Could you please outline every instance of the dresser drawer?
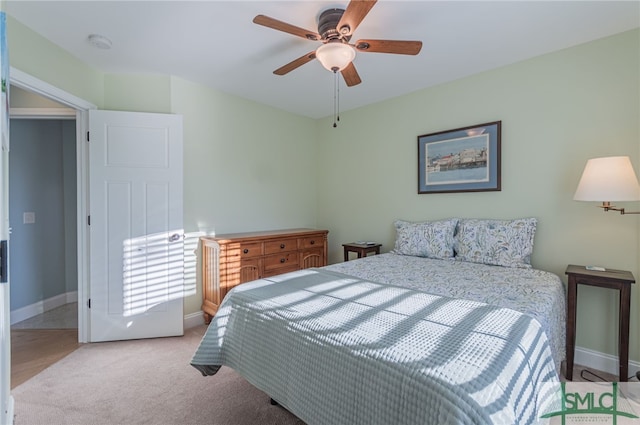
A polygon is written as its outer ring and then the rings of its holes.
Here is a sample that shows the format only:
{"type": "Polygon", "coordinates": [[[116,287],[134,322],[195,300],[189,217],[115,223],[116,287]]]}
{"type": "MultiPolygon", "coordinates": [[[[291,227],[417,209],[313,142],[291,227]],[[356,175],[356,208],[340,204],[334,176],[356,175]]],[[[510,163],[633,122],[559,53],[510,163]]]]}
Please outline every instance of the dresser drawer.
{"type": "Polygon", "coordinates": [[[240,254],[242,258],[250,258],[263,255],[263,245],[260,241],[255,243],[242,243],[240,247],[240,254]]]}
{"type": "Polygon", "coordinates": [[[283,269],[297,269],[299,264],[299,255],[297,251],[292,252],[287,252],[279,254],[273,255],[265,256],[263,261],[263,265],[265,273],[273,271],[278,271],[278,273],[284,272],[283,269]]]}
{"type": "Polygon", "coordinates": [[[301,244],[300,248],[305,248],[303,249],[312,248],[322,248],[324,245],[324,238],[323,238],[319,236],[314,236],[316,237],[306,237],[301,239],[301,244]]]}
{"type": "Polygon", "coordinates": [[[266,241],[264,244],[264,254],[267,255],[282,252],[294,251],[298,249],[297,244],[297,238],[289,238],[287,239],[281,239],[270,241],[266,241]]]}
{"type": "Polygon", "coordinates": [[[299,270],[299,267],[295,266],[290,266],[286,267],[269,270],[265,270],[262,277],[264,278],[268,278],[274,276],[291,272],[299,270]]]}

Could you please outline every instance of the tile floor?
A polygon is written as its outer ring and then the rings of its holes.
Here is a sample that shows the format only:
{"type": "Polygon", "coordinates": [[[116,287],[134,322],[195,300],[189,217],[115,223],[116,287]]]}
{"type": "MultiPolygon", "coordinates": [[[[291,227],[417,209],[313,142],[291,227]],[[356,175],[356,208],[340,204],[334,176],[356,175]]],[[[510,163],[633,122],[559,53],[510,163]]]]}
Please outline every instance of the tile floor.
{"type": "Polygon", "coordinates": [[[78,307],[77,302],[66,304],[20,322],[16,323],[11,326],[12,329],[71,329],[79,327],[77,318],[78,312],[78,307]]]}

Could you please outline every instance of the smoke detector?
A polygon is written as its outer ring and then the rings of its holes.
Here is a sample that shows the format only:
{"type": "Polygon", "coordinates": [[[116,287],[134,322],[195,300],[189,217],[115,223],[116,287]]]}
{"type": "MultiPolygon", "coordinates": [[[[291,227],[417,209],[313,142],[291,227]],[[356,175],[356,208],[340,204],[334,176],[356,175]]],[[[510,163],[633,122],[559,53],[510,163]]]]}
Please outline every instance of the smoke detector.
{"type": "Polygon", "coordinates": [[[97,34],[92,34],[88,36],[88,42],[95,47],[106,50],[111,48],[112,44],[111,40],[104,36],[97,34]]]}

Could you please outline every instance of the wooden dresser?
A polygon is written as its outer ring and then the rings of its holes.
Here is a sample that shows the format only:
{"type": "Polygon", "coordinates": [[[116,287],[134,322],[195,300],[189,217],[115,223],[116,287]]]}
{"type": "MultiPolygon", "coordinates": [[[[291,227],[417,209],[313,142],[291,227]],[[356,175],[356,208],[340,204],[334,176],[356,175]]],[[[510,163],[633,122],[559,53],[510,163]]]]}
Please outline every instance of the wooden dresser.
{"type": "Polygon", "coordinates": [[[286,229],[284,230],[229,234],[201,238],[202,248],[202,268],[203,302],[202,306],[205,322],[208,324],[217,311],[225,295],[234,287],[242,283],[301,269],[325,266],[327,262],[327,238],[328,230],[302,229],[286,229]]]}

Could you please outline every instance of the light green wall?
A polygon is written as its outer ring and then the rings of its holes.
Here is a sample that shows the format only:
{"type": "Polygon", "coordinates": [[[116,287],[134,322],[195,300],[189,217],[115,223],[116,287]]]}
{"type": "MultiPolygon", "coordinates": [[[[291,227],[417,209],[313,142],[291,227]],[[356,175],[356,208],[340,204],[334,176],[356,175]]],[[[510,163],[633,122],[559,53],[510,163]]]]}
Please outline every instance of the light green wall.
{"type": "MultiPolygon", "coordinates": [[[[223,233],[298,227],[316,227],[316,142],[314,121],[243,99],[225,94],[179,78],[173,77],[171,87],[172,113],[184,115],[184,224],[186,232],[223,233]]],[[[185,313],[200,311],[201,301],[201,287],[196,284],[196,293],[185,299],[185,313]]]]}
{"type": "Polygon", "coordinates": [[[104,79],[103,73],[83,63],[66,51],[31,30],[10,16],[7,16],[7,37],[10,65],[28,74],[100,107],[103,105],[104,79]]]}
{"type": "Polygon", "coordinates": [[[108,110],[119,110],[137,112],[171,113],[171,76],[131,74],[122,75],[106,74],[104,80],[104,98],[103,109],[108,110]]]}
{"type": "MultiPolygon", "coordinates": [[[[377,240],[384,244],[383,251],[393,249],[394,219],[427,220],[449,217],[509,218],[533,216],[539,219],[532,262],[534,266],[557,273],[566,281],[564,274],[567,264],[594,264],[631,271],[639,278],[639,216],[604,213],[593,204],[572,201],[572,197],[587,159],[600,156],[629,155],[640,173],[640,55],[639,30],[629,32],[522,62],[341,114],[340,126],[334,130],[331,117],[318,122],[319,185],[318,194],[318,226],[330,228],[330,261],[341,261],[341,243],[357,240],[377,240]],[[417,135],[502,120],[502,192],[417,195],[417,135]]],[[[617,295],[615,291],[581,286],[579,290],[577,346],[617,355],[617,295]]],[[[640,308],[638,290],[633,288],[631,358],[640,361],[638,317],[640,308]]],[[[627,203],[628,210],[640,210],[640,203],[627,203]]]]}
{"type": "Polygon", "coordinates": [[[316,225],[316,142],[315,121],[222,93],[178,78],[173,78],[172,91],[172,112],[184,115],[185,162],[185,229],[219,233],[312,226],[316,225]]]}

